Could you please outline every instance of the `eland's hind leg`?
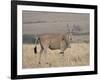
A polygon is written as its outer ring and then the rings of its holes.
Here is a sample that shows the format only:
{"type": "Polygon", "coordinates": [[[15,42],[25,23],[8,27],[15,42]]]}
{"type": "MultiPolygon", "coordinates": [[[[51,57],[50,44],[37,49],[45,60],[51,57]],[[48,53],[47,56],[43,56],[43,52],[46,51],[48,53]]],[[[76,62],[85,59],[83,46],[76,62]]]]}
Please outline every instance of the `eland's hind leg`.
{"type": "Polygon", "coordinates": [[[47,46],[44,50],[44,52],[45,64],[48,64],[48,57],[47,50],[47,46]]]}
{"type": "Polygon", "coordinates": [[[41,48],[39,55],[39,62],[37,63],[41,64],[41,56],[43,52],[43,48],[41,48]]]}

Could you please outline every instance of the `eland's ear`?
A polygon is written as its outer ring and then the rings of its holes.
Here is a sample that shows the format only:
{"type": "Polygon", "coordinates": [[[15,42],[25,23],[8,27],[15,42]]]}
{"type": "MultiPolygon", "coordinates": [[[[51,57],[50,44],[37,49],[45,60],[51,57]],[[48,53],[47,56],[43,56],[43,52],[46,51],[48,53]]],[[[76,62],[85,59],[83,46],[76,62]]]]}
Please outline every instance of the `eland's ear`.
{"type": "Polygon", "coordinates": [[[67,34],[70,34],[71,32],[70,26],[71,25],[67,24],[67,34]]]}
{"type": "Polygon", "coordinates": [[[69,28],[69,24],[67,24],[67,33],[69,33],[70,29],[69,28]]]}
{"type": "Polygon", "coordinates": [[[67,25],[67,33],[70,40],[72,40],[72,30],[70,26],[69,25],[68,23],[67,25]]]}
{"type": "Polygon", "coordinates": [[[72,32],[71,25],[72,24],[67,24],[67,32],[71,33],[72,32]]]}

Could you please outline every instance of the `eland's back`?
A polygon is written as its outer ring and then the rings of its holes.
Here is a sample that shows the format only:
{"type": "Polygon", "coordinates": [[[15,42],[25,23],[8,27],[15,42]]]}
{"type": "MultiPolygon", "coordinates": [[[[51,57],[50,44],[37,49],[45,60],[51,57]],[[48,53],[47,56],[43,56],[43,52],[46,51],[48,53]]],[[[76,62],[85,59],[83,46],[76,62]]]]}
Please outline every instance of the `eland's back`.
{"type": "Polygon", "coordinates": [[[62,34],[55,34],[51,33],[53,34],[43,34],[39,36],[40,40],[40,43],[43,48],[49,48],[53,50],[54,49],[60,49],[61,47],[62,46],[63,46],[65,50],[65,47],[67,47],[69,42],[68,43],[68,39],[65,37],[68,35],[62,34]],[[62,45],[60,44],[64,44],[62,45]],[[65,44],[66,46],[64,46],[65,44]]]}

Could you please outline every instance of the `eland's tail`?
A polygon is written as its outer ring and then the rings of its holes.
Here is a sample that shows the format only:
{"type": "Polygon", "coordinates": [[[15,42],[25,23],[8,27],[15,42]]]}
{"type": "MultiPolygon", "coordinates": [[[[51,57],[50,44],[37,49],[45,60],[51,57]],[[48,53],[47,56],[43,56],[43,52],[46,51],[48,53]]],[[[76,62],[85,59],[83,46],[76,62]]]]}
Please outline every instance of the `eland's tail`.
{"type": "Polygon", "coordinates": [[[34,48],[34,52],[36,55],[37,51],[37,46],[35,46],[34,48]]]}
{"type": "Polygon", "coordinates": [[[37,48],[38,38],[37,36],[35,42],[34,52],[36,55],[37,51],[37,48]]]}

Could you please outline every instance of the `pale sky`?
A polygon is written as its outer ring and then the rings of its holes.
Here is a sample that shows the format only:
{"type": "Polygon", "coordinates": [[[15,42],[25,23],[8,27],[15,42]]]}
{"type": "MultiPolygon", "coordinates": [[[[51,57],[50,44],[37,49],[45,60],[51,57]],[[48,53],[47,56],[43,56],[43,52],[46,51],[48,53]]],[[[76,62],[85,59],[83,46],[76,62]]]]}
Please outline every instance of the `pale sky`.
{"type": "Polygon", "coordinates": [[[80,26],[81,30],[82,28],[82,32],[89,32],[89,14],[83,13],[78,14],[80,13],[69,13],[65,12],[67,13],[57,12],[44,12],[28,11],[23,11],[22,16],[22,20],[23,24],[22,29],[23,27],[23,34],[34,34],[49,33],[66,33],[67,31],[67,25],[68,23],[71,30],[73,27],[73,25],[77,25],[80,26]]]}

